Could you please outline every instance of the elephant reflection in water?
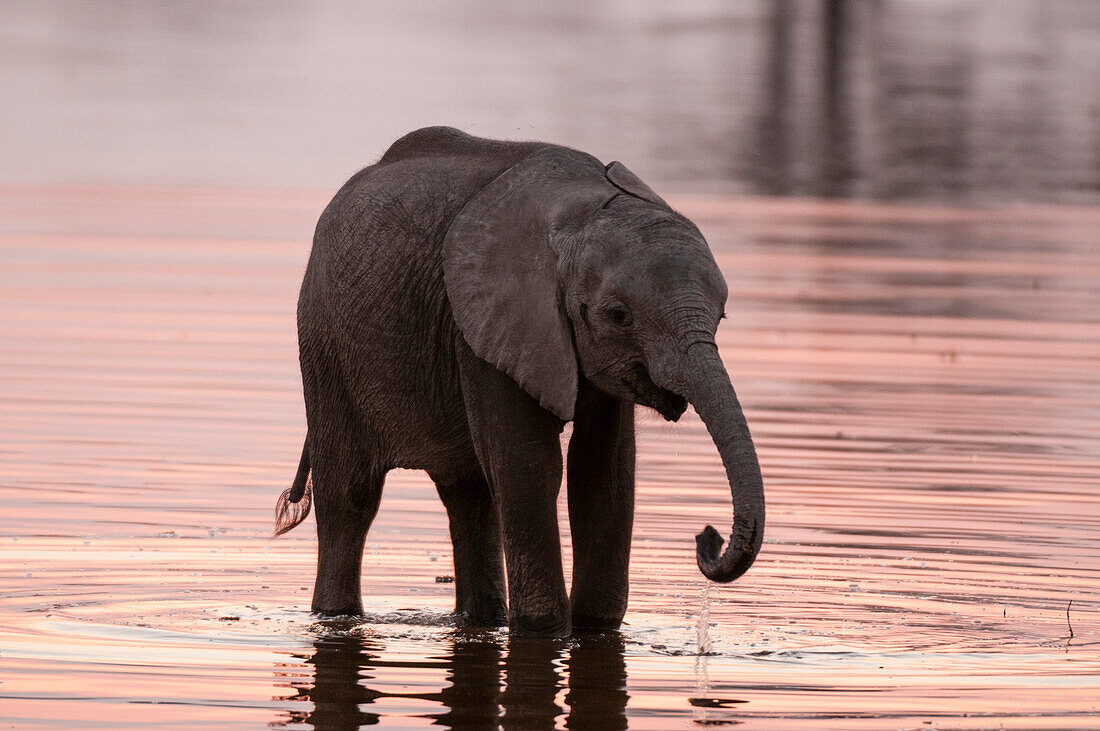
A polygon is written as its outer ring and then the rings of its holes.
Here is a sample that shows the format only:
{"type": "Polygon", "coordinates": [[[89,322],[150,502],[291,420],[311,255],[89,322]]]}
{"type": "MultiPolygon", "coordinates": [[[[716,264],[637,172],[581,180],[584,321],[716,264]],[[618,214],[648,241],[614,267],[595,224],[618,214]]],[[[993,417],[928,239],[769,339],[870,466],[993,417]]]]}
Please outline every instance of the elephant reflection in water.
{"type": "Polygon", "coordinates": [[[554,727],[556,720],[565,715],[566,727],[626,728],[626,676],[623,639],[618,633],[581,635],[571,643],[555,639],[520,637],[498,640],[482,634],[455,633],[447,653],[417,661],[382,660],[382,642],[378,639],[347,635],[322,638],[315,641],[313,655],[300,657],[302,663],[313,666],[313,679],[285,683],[296,692],[272,700],[312,702],[312,710],[291,710],[270,725],[307,724],[319,729],[347,729],[399,720],[381,707],[374,713],[369,707],[385,699],[414,699],[440,704],[443,711],[416,714],[444,727],[525,729],[554,727]],[[385,685],[387,669],[422,670],[427,677],[445,668],[447,686],[436,693],[389,693],[371,688],[371,680],[385,685]],[[556,700],[563,689],[567,689],[564,709],[556,700]],[[565,675],[558,673],[559,660],[564,661],[565,675]]]}

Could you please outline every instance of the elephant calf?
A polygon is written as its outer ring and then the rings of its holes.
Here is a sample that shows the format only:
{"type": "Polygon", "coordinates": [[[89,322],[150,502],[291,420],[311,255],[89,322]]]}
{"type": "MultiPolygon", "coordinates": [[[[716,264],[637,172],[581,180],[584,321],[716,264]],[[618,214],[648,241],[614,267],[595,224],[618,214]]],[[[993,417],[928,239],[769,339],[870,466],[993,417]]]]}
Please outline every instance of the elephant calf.
{"type": "Polygon", "coordinates": [[[705,577],[730,582],[749,569],[761,545],[764,521],[763,484],[750,433],[714,341],[728,289],[700,231],[617,161],[606,166],[588,154],[553,144],[484,140],[447,127],[416,130],[395,142],[377,163],[357,173],[340,189],[319,219],[298,305],[299,344],[308,429],[297,477],[279,502],[276,535],[298,525],[316,503],[319,561],[311,609],[324,614],[361,614],[360,575],[365,536],[376,514],[386,473],[395,467],[427,471],[447,510],[453,546],[457,613],[472,625],[508,625],[516,633],[563,636],[575,629],[617,629],[627,606],[635,463],[634,403],[650,407],[674,422],[692,403],[718,447],[732,490],[735,518],[728,546],[710,525],[697,538],[697,562],[705,577]],[[575,423],[568,450],[567,489],[574,558],[571,593],[566,593],[555,504],[562,478],[561,430],[570,419],[575,423]]]}

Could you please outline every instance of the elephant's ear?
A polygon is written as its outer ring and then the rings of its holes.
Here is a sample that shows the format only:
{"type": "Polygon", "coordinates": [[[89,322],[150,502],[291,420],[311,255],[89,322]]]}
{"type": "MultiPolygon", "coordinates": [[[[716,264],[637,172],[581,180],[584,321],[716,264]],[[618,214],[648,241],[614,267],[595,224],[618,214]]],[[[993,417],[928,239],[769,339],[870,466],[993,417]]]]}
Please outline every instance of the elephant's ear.
{"type": "Polygon", "coordinates": [[[556,252],[552,249],[551,234],[558,229],[583,222],[619,192],[607,182],[602,164],[593,157],[566,148],[548,147],[537,151],[502,173],[467,203],[448,229],[444,243],[443,265],[447,293],[454,319],[474,354],[505,372],[544,407],[566,421],[572,420],[578,387],[578,367],[570,327],[561,302],[556,252]]]}
{"type": "Polygon", "coordinates": [[[609,181],[619,189],[633,196],[658,205],[668,207],[667,203],[662,199],[638,177],[624,165],[616,160],[606,166],[606,175],[609,181]]]}

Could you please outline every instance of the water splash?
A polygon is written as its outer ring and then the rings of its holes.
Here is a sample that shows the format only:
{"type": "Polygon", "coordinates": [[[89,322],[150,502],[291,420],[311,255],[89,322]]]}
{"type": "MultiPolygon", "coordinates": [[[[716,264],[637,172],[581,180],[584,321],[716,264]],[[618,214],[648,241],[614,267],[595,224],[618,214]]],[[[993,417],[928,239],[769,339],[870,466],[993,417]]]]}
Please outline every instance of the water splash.
{"type": "Polygon", "coordinates": [[[709,635],[710,625],[710,581],[704,580],[701,602],[701,607],[697,622],[696,633],[697,631],[697,651],[699,655],[708,655],[712,653],[712,643],[709,635]]]}
{"type": "MultiPolygon", "coordinates": [[[[706,653],[701,649],[699,654],[695,659],[694,674],[695,672],[696,689],[695,698],[688,701],[692,706],[693,720],[697,724],[706,726],[710,724],[708,705],[706,701],[710,694],[708,671],[707,667],[709,648],[709,637],[705,637],[707,649],[706,653]]],[[[709,614],[709,580],[704,591],[704,614],[709,614]]]]}

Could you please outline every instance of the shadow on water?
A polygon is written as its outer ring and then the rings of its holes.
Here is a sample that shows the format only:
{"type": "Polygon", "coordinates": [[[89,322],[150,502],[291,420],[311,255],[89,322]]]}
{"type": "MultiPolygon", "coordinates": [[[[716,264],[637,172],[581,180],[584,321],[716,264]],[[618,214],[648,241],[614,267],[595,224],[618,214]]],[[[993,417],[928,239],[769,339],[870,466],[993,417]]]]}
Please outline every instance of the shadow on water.
{"type": "Polygon", "coordinates": [[[422,701],[442,706],[442,711],[418,714],[442,726],[457,727],[551,728],[563,716],[567,728],[625,729],[628,695],[626,688],[625,642],[618,633],[581,635],[569,641],[511,637],[459,631],[444,642],[445,652],[419,660],[385,660],[384,639],[348,634],[328,636],[315,640],[313,654],[294,657],[313,671],[313,678],[292,680],[283,685],[294,692],[272,700],[311,703],[312,708],[291,711],[271,724],[274,728],[303,723],[319,729],[349,729],[380,723],[387,714],[380,706],[388,700],[422,701]],[[438,692],[385,692],[372,687],[372,682],[388,673],[407,671],[419,673],[444,671],[447,685],[438,692]]]}

